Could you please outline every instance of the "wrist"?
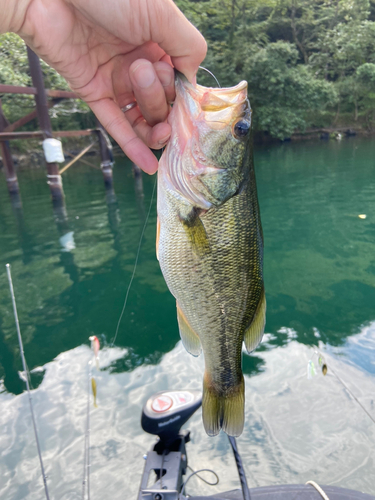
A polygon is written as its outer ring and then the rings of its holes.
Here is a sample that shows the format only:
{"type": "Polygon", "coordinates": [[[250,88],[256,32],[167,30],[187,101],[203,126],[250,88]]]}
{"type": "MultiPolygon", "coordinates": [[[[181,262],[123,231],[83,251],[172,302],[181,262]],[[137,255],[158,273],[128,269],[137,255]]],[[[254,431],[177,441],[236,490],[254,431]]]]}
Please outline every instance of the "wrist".
{"type": "Polygon", "coordinates": [[[32,0],[0,0],[0,7],[1,11],[0,22],[0,34],[10,32],[18,33],[21,29],[24,23],[28,7],[32,0]]]}

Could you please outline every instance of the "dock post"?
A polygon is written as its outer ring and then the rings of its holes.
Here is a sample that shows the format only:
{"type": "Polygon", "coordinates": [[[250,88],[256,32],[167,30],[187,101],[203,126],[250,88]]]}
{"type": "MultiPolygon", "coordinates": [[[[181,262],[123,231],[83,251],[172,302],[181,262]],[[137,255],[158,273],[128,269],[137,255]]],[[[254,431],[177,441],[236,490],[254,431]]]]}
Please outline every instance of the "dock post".
{"type": "MultiPolygon", "coordinates": [[[[40,64],[39,57],[27,46],[27,52],[33,85],[37,90],[37,94],[35,95],[35,99],[39,124],[44,139],[51,138],[53,137],[51,123],[48,111],[48,104],[47,95],[45,90],[43,76],[40,64]]],[[[61,175],[59,173],[59,168],[57,162],[50,163],[46,162],[47,166],[47,173],[48,183],[50,187],[51,195],[53,200],[63,200],[64,198],[61,175]]]]}
{"type": "MultiPolygon", "coordinates": [[[[1,141],[1,154],[3,161],[3,165],[7,183],[8,193],[13,197],[19,195],[19,188],[17,176],[14,167],[9,145],[9,141],[1,141]]],[[[0,98],[0,131],[4,130],[8,124],[8,123],[2,111],[1,100],[0,98]]]]}
{"type": "Polygon", "coordinates": [[[143,186],[142,171],[139,166],[134,163],[132,165],[133,176],[135,181],[135,187],[136,191],[139,196],[144,196],[143,191],[143,186]]]}
{"type": "Polygon", "coordinates": [[[109,138],[101,124],[97,121],[97,132],[99,144],[101,159],[101,168],[104,178],[104,182],[106,189],[113,189],[113,174],[112,170],[113,164],[113,158],[112,147],[109,141],[109,138]]]}

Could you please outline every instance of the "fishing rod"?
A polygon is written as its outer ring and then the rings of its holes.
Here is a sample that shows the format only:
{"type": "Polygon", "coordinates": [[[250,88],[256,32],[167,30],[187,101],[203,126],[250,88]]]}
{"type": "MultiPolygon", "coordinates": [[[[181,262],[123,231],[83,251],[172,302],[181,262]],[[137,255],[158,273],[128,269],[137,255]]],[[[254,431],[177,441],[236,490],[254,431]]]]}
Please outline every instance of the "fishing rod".
{"type": "Polygon", "coordinates": [[[42,458],[41,450],[39,441],[37,428],[34,413],[32,400],[29,382],[29,373],[27,367],[25,358],[23,345],[20,328],[15,297],[11,273],[10,264],[6,264],[6,268],[10,290],[11,295],[14,314],[17,333],[23,368],[24,372],[26,375],[25,379],[28,395],[29,403],[33,426],[40,464],[44,486],[45,494],[47,500],[49,500],[49,495],[47,483],[47,476],[46,476],[42,458]]]}
{"type": "Polygon", "coordinates": [[[247,481],[243,465],[242,460],[237,447],[237,443],[235,437],[228,435],[228,439],[231,445],[232,449],[234,455],[239,476],[243,496],[243,500],[251,500],[251,497],[247,482],[247,481]]]}
{"type": "Polygon", "coordinates": [[[82,493],[82,500],[84,500],[86,487],[87,485],[87,499],[90,500],[90,469],[91,465],[90,460],[90,394],[91,372],[91,361],[89,361],[88,366],[88,376],[87,399],[87,408],[86,425],[84,445],[84,465],[83,470],[82,493]]]}

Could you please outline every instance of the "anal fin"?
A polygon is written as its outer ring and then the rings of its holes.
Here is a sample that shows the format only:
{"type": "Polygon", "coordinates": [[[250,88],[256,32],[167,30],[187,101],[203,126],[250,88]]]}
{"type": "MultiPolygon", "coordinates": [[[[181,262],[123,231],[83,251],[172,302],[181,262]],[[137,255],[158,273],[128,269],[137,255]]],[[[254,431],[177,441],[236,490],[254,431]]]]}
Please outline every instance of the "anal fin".
{"type": "Polygon", "coordinates": [[[159,261],[159,248],[160,230],[160,222],[159,217],[157,217],[157,221],[156,236],[156,256],[159,261]]]}
{"type": "Polygon", "coordinates": [[[255,314],[253,319],[251,323],[245,332],[244,339],[245,346],[248,353],[250,353],[257,347],[261,340],[264,333],[265,324],[266,306],[266,302],[264,288],[261,294],[255,314]]]}
{"type": "Polygon", "coordinates": [[[177,309],[177,316],[180,334],[181,339],[184,346],[187,351],[194,356],[199,356],[202,350],[201,343],[199,338],[197,334],[191,327],[189,323],[181,309],[177,301],[176,303],[177,309]]]}

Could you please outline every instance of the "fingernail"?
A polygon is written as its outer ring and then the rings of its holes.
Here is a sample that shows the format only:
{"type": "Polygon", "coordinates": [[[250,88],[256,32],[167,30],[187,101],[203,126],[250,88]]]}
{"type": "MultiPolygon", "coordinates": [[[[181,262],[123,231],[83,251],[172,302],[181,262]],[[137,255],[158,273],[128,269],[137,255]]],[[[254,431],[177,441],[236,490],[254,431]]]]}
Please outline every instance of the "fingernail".
{"type": "Polygon", "coordinates": [[[161,71],[159,70],[158,76],[163,87],[166,87],[172,84],[173,78],[173,73],[168,71],[161,71]]]}
{"type": "Polygon", "coordinates": [[[148,65],[144,64],[138,66],[134,68],[133,73],[136,79],[138,86],[145,89],[148,88],[154,83],[155,79],[155,73],[152,68],[148,65]]]}
{"type": "Polygon", "coordinates": [[[170,137],[170,133],[169,135],[162,139],[158,141],[158,143],[161,147],[165,145],[168,141],[170,137]]]}

